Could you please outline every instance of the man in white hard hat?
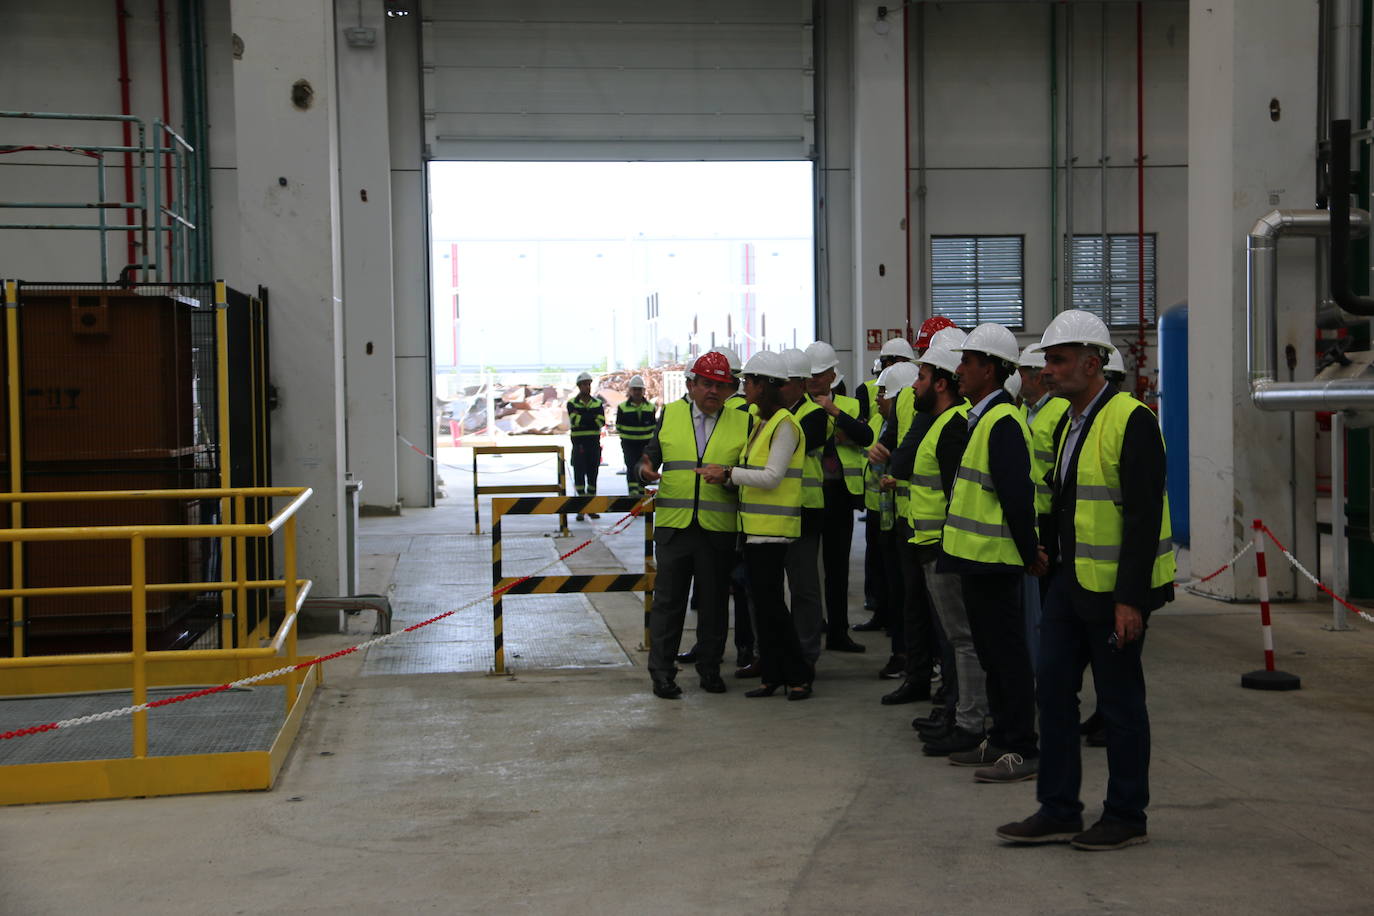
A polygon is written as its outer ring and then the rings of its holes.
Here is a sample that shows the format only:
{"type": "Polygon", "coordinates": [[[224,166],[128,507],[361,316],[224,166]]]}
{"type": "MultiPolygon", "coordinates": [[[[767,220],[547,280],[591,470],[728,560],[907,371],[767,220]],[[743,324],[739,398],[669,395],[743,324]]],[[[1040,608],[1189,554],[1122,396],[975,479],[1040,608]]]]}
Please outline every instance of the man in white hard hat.
{"type": "Polygon", "coordinates": [[[828,435],[827,414],[806,394],[811,377],[811,360],[802,349],[788,349],[780,353],[789,377],[781,389],[783,404],[801,429],[804,454],[802,488],[801,534],[789,544],[787,555],[787,574],[792,616],[805,657],[812,666],[818,660],[822,645],[823,606],[819,570],[820,537],[824,522],[823,476],[821,458],[828,435]]]}
{"type": "MultiPolygon", "coordinates": [[[[1068,406],[1068,401],[1050,391],[1045,376],[1045,355],[1032,344],[1023,349],[1018,364],[1022,381],[1022,414],[1031,433],[1032,476],[1036,492],[1035,503],[1037,518],[1050,512],[1050,492],[1047,476],[1054,463],[1054,431],[1068,406]]],[[[1038,664],[1039,648],[1039,627],[1044,597],[1048,587],[1048,576],[1026,581],[1023,602],[1026,618],[1028,647],[1033,669],[1038,664]]]]}
{"type": "Polygon", "coordinates": [[[1149,614],[1172,599],[1175,570],[1167,501],[1165,450],[1157,420],[1147,407],[1105,380],[1102,370],[1112,346],[1104,323],[1091,313],[1073,309],[1056,316],[1041,339],[1049,385],[1071,405],[1056,432],[1056,461],[1051,475],[1052,505],[1044,540],[1051,552],[1053,572],[1042,621],[1038,695],[1042,754],[1037,793],[1040,809],[1029,818],[997,829],[999,838],[1021,844],[1068,842],[1083,850],[1114,850],[1148,841],[1145,814],[1149,799],[1150,732],[1141,651],[1149,614]],[[1082,819],[1079,702],[1083,671],[1089,664],[1107,733],[1108,781],[1102,817],[1085,832],[1082,819]]]}
{"type": "Polygon", "coordinates": [[[975,780],[982,782],[1016,782],[1036,776],[1038,749],[1035,721],[1035,681],[1027,648],[1022,597],[1024,572],[1042,576],[1047,565],[1038,541],[1031,474],[1030,431],[1002,385],[1017,366],[1020,353],[1013,333],[998,323],[984,323],[969,333],[960,348],[959,378],[962,394],[970,401],[969,437],[950,499],[941,544],[940,572],[958,572],[977,655],[985,671],[992,726],[980,748],[949,756],[952,764],[976,767],[975,780]]]}
{"type": "MultiPolygon", "coordinates": [[[[892,337],[883,344],[878,357],[872,365],[875,378],[867,380],[857,388],[855,395],[859,403],[859,418],[868,421],[878,416],[877,399],[878,376],[889,367],[902,364],[910,364],[916,356],[910,344],[904,337],[892,337]]],[[[879,608],[884,602],[888,587],[881,558],[876,551],[866,551],[864,569],[864,585],[865,607],[874,612],[874,616],[864,623],[855,625],[854,629],[861,632],[885,629],[885,625],[878,617],[879,608]]]]}
{"type": "MultiPolygon", "coordinates": [[[[723,346],[715,348],[714,352],[720,353],[726,357],[732,375],[736,380],[737,386],[741,377],[741,360],[735,350],[729,347],[723,346]]],[[[725,407],[748,411],[748,407],[745,397],[738,389],[725,400],[725,407]]]]}
{"type": "MultiPolygon", "coordinates": [[[[879,374],[876,397],[877,409],[869,420],[875,441],[864,453],[868,460],[864,476],[866,572],[870,565],[875,566],[879,573],[870,584],[880,590],[869,598],[873,615],[869,621],[853,628],[858,631],[883,631],[902,614],[902,579],[899,573],[896,539],[895,492],[882,486],[883,478],[888,475],[888,450],[878,443],[889,425],[896,422],[891,409],[897,392],[914,384],[918,369],[910,362],[900,362],[885,369],[879,374]],[[884,567],[893,569],[893,575],[882,575],[884,567]]],[[[871,582],[866,576],[866,590],[871,582]]]]}
{"type": "Polygon", "coordinates": [[[821,454],[823,509],[821,555],[825,578],[826,650],[859,653],[867,648],[850,637],[848,616],[849,566],[855,511],[861,503],[863,491],[863,470],[866,460],[863,452],[873,441],[873,431],[861,417],[859,401],[844,394],[842,379],[837,373],[838,355],[826,341],[816,341],[807,348],[812,372],[809,387],[810,398],[828,415],[827,438],[821,454]]]}
{"type": "Polygon", "coordinates": [[[645,397],[645,381],[641,375],[636,374],[629,379],[627,400],[618,406],[616,417],[616,429],[619,436],[626,468],[628,494],[634,496],[643,496],[644,487],[638,476],[637,469],[646,444],[652,438],[655,428],[655,405],[645,397]]]}
{"type": "MultiPolygon", "coordinates": [[[[883,344],[875,365],[875,376],[888,367],[903,362],[912,362],[915,358],[915,353],[910,343],[903,337],[892,337],[883,344]]],[[[876,408],[876,389],[877,385],[876,378],[865,381],[856,392],[856,397],[860,403],[860,417],[867,419],[876,408]]]]}
{"type": "MultiPolygon", "coordinates": [[[[601,458],[601,447],[600,436],[605,423],[605,404],[602,399],[591,394],[593,376],[584,370],[577,377],[578,394],[568,401],[566,407],[569,419],[571,446],[571,458],[576,496],[595,496],[597,492],[597,480],[601,458]]],[[[587,514],[599,519],[599,514],[578,512],[575,516],[579,522],[585,520],[587,514]]]]}
{"type": "Polygon", "coordinates": [[[650,618],[650,651],[648,666],[655,695],[668,700],[678,697],[676,657],[680,647],[689,592],[695,586],[698,616],[697,642],[693,654],[703,691],[722,694],[727,689],[719,671],[728,630],[728,598],[739,520],[738,492],[732,487],[704,478],[697,471],[708,464],[730,469],[741,465],[750,427],[750,415],[723,407],[724,401],[736,384],[724,356],[710,351],[695,360],[686,398],[665,405],[658,425],[644,449],[638,468],[639,480],[660,483],[655,505],[655,551],[657,578],[650,618]]]}

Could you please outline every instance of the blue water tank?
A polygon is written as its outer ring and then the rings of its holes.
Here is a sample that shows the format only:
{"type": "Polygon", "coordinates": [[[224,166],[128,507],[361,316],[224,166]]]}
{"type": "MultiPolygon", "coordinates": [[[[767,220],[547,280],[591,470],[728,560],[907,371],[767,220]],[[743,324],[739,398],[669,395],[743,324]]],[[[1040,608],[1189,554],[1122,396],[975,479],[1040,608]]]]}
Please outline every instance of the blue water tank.
{"type": "Polygon", "coordinates": [[[1188,307],[1186,301],[1166,309],[1158,323],[1158,344],[1160,367],[1158,394],[1160,421],[1167,452],[1167,487],[1173,538],[1176,543],[1186,546],[1190,545],[1189,500],[1189,465],[1188,354],[1188,307]]]}

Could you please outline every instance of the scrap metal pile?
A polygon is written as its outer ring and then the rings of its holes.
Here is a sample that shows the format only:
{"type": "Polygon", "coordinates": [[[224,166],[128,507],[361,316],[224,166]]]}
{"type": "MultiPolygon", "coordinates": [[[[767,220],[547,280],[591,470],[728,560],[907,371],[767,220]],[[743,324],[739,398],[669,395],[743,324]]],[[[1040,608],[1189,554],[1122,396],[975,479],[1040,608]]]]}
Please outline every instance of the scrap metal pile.
{"type": "MultiPolygon", "coordinates": [[[[532,381],[515,380],[493,382],[490,391],[496,430],[505,435],[536,434],[551,435],[566,434],[569,428],[565,404],[578,393],[575,386],[538,384],[532,381]]],[[[677,365],[649,369],[619,370],[596,376],[591,390],[607,403],[607,427],[613,426],[616,407],[628,398],[628,382],[636,373],[644,378],[647,398],[658,404],[662,403],[664,372],[681,371],[683,367],[677,365]]],[[[438,434],[449,435],[452,421],[459,421],[461,435],[477,435],[487,430],[488,386],[468,386],[452,401],[437,401],[436,406],[439,415],[438,434]]]]}

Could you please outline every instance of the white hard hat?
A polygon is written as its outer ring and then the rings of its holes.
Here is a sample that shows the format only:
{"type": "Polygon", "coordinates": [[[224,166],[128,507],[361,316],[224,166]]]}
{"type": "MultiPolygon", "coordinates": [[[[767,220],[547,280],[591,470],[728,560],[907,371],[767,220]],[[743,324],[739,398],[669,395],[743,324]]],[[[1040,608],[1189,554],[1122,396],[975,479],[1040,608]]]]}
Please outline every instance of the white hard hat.
{"type": "Polygon", "coordinates": [[[1021,393],[1023,382],[1019,373],[1013,372],[1008,377],[1003,386],[1006,391],[1014,398],[1018,397],[1021,393]]]}
{"type": "Polygon", "coordinates": [[[585,381],[593,381],[593,376],[589,372],[583,371],[577,377],[577,382],[579,383],[585,381]]]}
{"type": "Polygon", "coordinates": [[[1104,372],[1114,372],[1119,373],[1124,377],[1126,370],[1123,359],[1119,351],[1113,348],[1109,354],[1106,362],[1103,368],[1104,372]]]}
{"type": "Polygon", "coordinates": [[[839,365],[839,359],[833,347],[825,341],[815,341],[807,347],[805,351],[811,362],[811,374],[821,373],[839,365]]]}
{"type": "Polygon", "coordinates": [[[1022,368],[1044,368],[1046,363],[1043,351],[1036,350],[1034,344],[1032,344],[1023,349],[1021,353],[1018,365],[1022,368]]]}
{"type": "Polygon", "coordinates": [[[714,352],[720,353],[727,358],[727,362],[732,373],[739,374],[741,367],[741,362],[737,353],[729,347],[722,346],[714,348],[714,352]]]}
{"type": "Polygon", "coordinates": [[[642,389],[646,387],[645,382],[641,375],[637,375],[632,376],[628,384],[628,388],[638,388],[642,389]]]}
{"type": "Polygon", "coordinates": [[[1044,333],[1040,342],[1032,345],[1032,349],[1043,351],[1054,346],[1068,344],[1077,344],[1097,346],[1106,349],[1113,348],[1107,327],[1101,319],[1089,312],[1082,310],[1073,309],[1062,312],[1052,320],[1044,333]]]}
{"type": "Polygon", "coordinates": [[[916,364],[911,362],[898,362],[884,369],[880,374],[877,380],[878,386],[888,392],[895,392],[903,388],[909,387],[916,381],[919,371],[916,364]]]}
{"type": "Polygon", "coordinates": [[[978,352],[999,359],[1014,366],[1018,363],[1020,354],[1014,334],[1005,326],[994,322],[986,322],[970,331],[961,346],[949,348],[955,352],[978,352]]]}
{"type": "Polygon", "coordinates": [[[955,326],[938,330],[930,339],[930,348],[939,347],[952,350],[961,347],[968,334],[955,326]]]}
{"type": "Polygon", "coordinates": [[[841,373],[836,373],[834,380],[831,385],[832,389],[839,387],[844,381],[844,375],[841,373]]]}
{"type": "Polygon", "coordinates": [[[883,369],[880,358],[875,358],[873,362],[871,371],[875,376],[881,373],[883,369]]]}
{"type": "Polygon", "coordinates": [[[788,373],[791,378],[809,379],[812,373],[810,357],[803,351],[799,349],[786,349],[781,354],[788,373]]]}
{"type": "Polygon", "coordinates": [[[908,360],[914,360],[915,354],[911,345],[904,337],[895,337],[886,341],[882,346],[879,357],[896,357],[908,360]]]}
{"type": "Polygon", "coordinates": [[[771,351],[764,350],[755,353],[746,361],[741,369],[741,375],[747,376],[751,375],[771,378],[783,381],[788,380],[788,370],[782,354],[771,351]]]}
{"type": "Polygon", "coordinates": [[[952,374],[957,373],[960,363],[960,358],[957,352],[941,346],[932,346],[920,357],[916,361],[917,365],[925,364],[952,374]]]}

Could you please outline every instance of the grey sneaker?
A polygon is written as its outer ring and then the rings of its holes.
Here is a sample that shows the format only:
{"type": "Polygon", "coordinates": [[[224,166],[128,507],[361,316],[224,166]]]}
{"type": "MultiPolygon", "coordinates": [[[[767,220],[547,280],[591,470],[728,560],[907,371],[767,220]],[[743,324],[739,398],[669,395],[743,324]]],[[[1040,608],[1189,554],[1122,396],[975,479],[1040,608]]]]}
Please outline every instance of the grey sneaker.
{"type": "Polygon", "coordinates": [[[1008,752],[990,744],[989,740],[985,738],[977,747],[972,750],[949,754],[948,760],[951,765],[969,767],[986,767],[991,765],[1008,752]]]}
{"type": "Polygon", "coordinates": [[[1006,753],[999,757],[993,765],[976,770],[974,774],[975,781],[987,783],[1007,783],[1034,779],[1038,772],[1038,759],[1024,759],[1020,754],[1006,753]]]}
{"type": "Polygon", "coordinates": [[[1025,820],[1004,825],[996,829],[996,836],[1008,842],[1026,845],[1032,845],[1069,842],[1082,833],[1082,819],[1078,818],[1068,821],[1062,821],[1038,812],[1025,820]]]}
{"type": "Polygon", "coordinates": [[[1109,851],[1149,842],[1145,826],[1117,820],[1101,819],[1086,831],[1075,836],[1071,840],[1072,845],[1078,849],[1090,851],[1109,851]]]}

